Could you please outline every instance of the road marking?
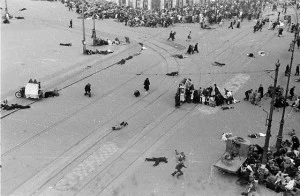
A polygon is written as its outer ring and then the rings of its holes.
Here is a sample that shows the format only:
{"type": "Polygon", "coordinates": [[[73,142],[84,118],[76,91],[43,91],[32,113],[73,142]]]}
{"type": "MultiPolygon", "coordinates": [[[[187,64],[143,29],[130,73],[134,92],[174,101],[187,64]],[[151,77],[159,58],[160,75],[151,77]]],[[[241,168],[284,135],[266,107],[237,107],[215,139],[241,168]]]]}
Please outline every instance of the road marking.
{"type": "MultiPolygon", "coordinates": [[[[221,88],[219,88],[220,91],[225,88],[228,90],[232,91],[232,94],[236,93],[240,87],[241,88],[250,78],[250,75],[244,74],[237,74],[221,88]]],[[[198,108],[198,109],[201,113],[206,114],[213,114],[217,112],[220,108],[221,107],[216,107],[204,106],[204,105],[198,108]]]]}
{"type": "MultiPolygon", "coordinates": [[[[53,189],[55,189],[61,191],[68,191],[90,174],[100,165],[103,163],[119,149],[114,143],[109,142],[101,146],[98,150],[93,153],[82,162],[75,167],[71,172],[67,174],[59,181],[54,185],[53,189]]],[[[48,187],[51,188],[53,187],[48,187]]]]}

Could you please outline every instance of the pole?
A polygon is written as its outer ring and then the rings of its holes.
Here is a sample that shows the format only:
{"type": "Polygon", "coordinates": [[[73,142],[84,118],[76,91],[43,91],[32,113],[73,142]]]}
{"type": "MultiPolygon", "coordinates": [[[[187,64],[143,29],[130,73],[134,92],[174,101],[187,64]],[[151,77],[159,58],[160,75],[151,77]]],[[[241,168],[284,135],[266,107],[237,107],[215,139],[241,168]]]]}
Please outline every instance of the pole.
{"type": "MultiPolygon", "coordinates": [[[[278,72],[280,66],[279,59],[278,62],[274,65],[276,65],[275,74],[274,84],[271,95],[272,99],[270,105],[270,110],[269,115],[268,124],[265,141],[263,154],[262,165],[261,169],[262,168],[264,169],[266,165],[267,161],[267,156],[271,134],[272,119],[274,107],[274,103],[276,91],[277,84],[278,72]]],[[[264,172],[261,172],[260,179],[260,181],[262,181],[264,176],[264,172]]]]}
{"type": "Polygon", "coordinates": [[[93,27],[92,34],[93,42],[93,46],[96,46],[96,36],[95,23],[95,15],[93,15],[93,27]]]}
{"type": "Polygon", "coordinates": [[[295,34],[295,36],[293,42],[292,54],[291,58],[289,71],[287,84],[286,89],[284,101],[284,105],[282,113],[282,118],[281,118],[279,130],[277,138],[276,147],[278,151],[280,147],[281,147],[283,131],[284,121],[285,112],[286,108],[286,102],[288,94],[289,88],[290,79],[292,67],[293,60],[294,54],[295,45],[298,37],[298,29],[300,28],[297,28],[295,34]]]}
{"type": "Polygon", "coordinates": [[[5,7],[6,5],[5,10],[6,14],[8,14],[8,13],[7,0],[5,0],[5,7]]]}
{"type": "Polygon", "coordinates": [[[85,35],[85,30],[84,15],[84,5],[82,1],[82,19],[83,33],[83,38],[82,42],[83,46],[83,54],[86,54],[86,50],[85,35]]]}

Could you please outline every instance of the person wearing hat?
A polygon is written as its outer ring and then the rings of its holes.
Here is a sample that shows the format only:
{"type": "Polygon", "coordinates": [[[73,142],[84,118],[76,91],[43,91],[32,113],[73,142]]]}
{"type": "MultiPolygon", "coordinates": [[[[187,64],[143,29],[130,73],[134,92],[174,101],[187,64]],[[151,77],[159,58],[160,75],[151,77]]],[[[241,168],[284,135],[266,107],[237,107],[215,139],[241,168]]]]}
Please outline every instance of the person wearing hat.
{"type": "Polygon", "coordinates": [[[89,82],[85,87],[85,94],[83,95],[89,95],[87,96],[91,97],[91,85],[89,82]]]}

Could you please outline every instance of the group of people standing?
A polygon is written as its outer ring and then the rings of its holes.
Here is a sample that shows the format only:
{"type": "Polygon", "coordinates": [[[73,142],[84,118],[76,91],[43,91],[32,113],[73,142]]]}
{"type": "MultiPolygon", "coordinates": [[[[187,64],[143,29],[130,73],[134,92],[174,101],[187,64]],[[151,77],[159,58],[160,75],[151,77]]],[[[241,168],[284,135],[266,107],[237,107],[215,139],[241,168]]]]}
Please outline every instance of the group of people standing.
{"type": "Polygon", "coordinates": [[[202,89],[201,87],[197,90],[195,89],[193,84],[191,84],[185,83],[187,84],[180,83],[177,92],[175,96],[175,106],[178,107],[183,103],[187,102],[188,103],[198,103],[206,105],[213,107],[218,106],[225,104],[229,105],[230,104],[237,103],[240,101],[235,99],[234,99],[232,91],[228,90],[224,87],[224,95],[221,93],[217,85],[215,83],[213,88],[212,86],[202,89]]]}

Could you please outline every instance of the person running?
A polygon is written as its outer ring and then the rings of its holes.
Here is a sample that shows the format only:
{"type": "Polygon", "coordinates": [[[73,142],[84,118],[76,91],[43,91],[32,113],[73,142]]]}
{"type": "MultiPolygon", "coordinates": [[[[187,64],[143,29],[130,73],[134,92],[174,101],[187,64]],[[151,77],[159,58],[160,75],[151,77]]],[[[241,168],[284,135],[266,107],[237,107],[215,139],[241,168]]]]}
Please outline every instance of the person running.
{"type": "Polygon", "coordinates": [[[230,25],[228,28],[228,29],[231,28],[233,29],[233,22],[231,20],[230,25]]]}
{"type": "Polygon", "coordinates": [[[180,162],[176,165],[175,170],[171,175],[174,176],[177,174],[177,178],[179,178],[179,176],[183,175],[183,172],[180,170],[184,167],[185,168],[187,168],[184,164],[183,162],[180,162]]]}
{"type": "Polygon", "coordinates": [[[172,30],[169,35],[169,38],[166,40],[172,39],[173,34],[172,30]]]}
{"type": "Polygon", "coordinates": [[[172,41],[176,40],[175,39],[176,32],[174,31],[172,35],[172,41]]]}

